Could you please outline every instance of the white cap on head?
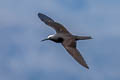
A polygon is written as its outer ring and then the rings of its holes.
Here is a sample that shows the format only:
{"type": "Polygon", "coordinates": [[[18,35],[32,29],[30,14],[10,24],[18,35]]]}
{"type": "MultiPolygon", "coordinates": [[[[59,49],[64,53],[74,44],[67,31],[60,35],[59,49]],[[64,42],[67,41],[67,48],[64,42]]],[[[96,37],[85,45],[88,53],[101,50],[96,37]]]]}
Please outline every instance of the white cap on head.
{"type": "Polygon", "coordinates": [[[55,36],[53,35],[49,35],[48,38],[55,36]]]}

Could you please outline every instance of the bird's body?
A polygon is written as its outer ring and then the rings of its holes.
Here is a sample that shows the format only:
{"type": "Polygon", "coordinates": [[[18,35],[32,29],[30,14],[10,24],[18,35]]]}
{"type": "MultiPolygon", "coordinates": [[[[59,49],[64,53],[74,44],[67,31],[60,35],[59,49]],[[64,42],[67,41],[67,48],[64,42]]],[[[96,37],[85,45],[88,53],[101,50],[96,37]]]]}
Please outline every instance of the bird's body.
{"type": "Polygon", "coordinates": [[[50,26],[51,27],[56,30],[56,34],[48,36],[48,38],[41,41],[49,40],[53,41],[57,43],[61,43],[64,47],[69,53],[78,63],[87,68],[89,68],[85,61],[80,53],[76,48],[76,41],[78,40],[82,40],[93,39],[89,36],[79,36],[73,35],[62,25],[56,22],[47,16],[41,13],[38,13],[39,18],[46,24],[50,26]]]}
{"type": "Polygon", "coordinates": [[[68,34],[64,34],[58,33],[59,34],[55,34],[51,37],[50,38],[51,40],[57,43],[61,43],[68,38],[72,38],[72,36],[68,34]]]}

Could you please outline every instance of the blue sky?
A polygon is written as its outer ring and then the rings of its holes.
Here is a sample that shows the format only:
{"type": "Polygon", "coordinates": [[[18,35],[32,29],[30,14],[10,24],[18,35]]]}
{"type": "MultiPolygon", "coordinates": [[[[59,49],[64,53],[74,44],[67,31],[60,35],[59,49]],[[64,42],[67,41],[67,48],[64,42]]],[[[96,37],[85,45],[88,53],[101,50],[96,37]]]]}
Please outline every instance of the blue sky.
{"type": "Polygon", "coordinates": [[[120,65],[119,61],[120,51],[120,9],[120,0],[0,0],[0,80],[120,80],[120,65]],[[64,49],[61,44],[57,44],[53,42],[49,41],[44,42],[40,42],[40,40],[46,37],[51,34],[56,32],[40,21],[37,15],[38,12],[44,13],[52,18],[56,21],[62,24],[72,33],[78,35],[89,35],[93,37],[93,40],[79,41],[77,45],[79,50],[82,54],[87,62],[90,68],[89,70],[85,69],[74,60],[64,49]]]}

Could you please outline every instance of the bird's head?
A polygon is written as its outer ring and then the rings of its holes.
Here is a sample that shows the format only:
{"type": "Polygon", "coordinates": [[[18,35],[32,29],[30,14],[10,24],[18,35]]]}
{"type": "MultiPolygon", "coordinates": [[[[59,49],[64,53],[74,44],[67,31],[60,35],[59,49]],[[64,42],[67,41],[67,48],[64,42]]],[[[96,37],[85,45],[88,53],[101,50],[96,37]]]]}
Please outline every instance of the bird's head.
{"type": "Polygon", "coordinates": [[[49,35],[48,37],[40,41],[52,40],[54,36],[55,35],[49,35]]]}

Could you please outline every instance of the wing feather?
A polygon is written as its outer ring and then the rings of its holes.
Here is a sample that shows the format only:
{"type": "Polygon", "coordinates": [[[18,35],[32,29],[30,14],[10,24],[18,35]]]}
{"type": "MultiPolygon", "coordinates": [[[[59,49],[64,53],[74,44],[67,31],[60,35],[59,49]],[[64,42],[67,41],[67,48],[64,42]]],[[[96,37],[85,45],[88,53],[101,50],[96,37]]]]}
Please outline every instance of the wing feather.
{"type": "Polygon", "coordinates": [[[62,43],[64,47],[73,58],[80,64],[88,69],[89,69],[88,64],[87,66],[86,62],[80,53],[76,48],[76,42],[75,41],[71,39],[72,40],[68,40],[67,42],[67,40],[62,43]]]}
{"type": "Polygon", "coordinates": [[[69,33],[70,35],[70,32],[62,25],[54,21],[54,20],[47,16],[41,13],[38,13],[38,16],[43,22],[51,27],[56,30],[57,33],[69,33]]]}

